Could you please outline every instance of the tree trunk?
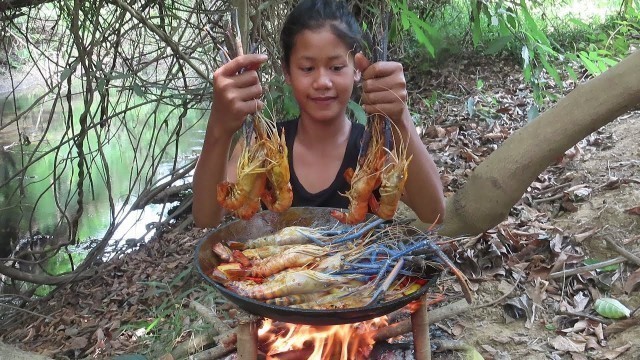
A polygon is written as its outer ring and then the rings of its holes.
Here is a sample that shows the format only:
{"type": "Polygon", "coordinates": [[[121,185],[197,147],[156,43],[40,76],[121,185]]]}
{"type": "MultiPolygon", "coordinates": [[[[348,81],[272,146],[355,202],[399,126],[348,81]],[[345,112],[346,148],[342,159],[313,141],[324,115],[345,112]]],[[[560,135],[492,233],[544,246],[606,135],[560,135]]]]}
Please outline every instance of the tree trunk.
{"type": "Polygon", "coordinates": [[[553,107],[513,134],[475,169],[464,186],[447,200],[446,212],[440,234],[448,236],[476,235],[494,227],[506,218],[510,209],[522,196],[533,180],[558,157],[589,134],[617,118],[640,103],[640,50],[636,52],[602,74],[579,86],[561,100],[553,107]]]}

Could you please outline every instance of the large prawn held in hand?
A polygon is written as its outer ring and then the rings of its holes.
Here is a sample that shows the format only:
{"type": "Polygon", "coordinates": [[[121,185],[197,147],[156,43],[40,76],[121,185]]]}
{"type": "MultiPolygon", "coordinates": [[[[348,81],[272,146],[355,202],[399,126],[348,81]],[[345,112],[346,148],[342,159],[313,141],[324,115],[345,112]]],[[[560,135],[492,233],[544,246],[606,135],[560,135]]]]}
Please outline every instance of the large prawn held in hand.
{"type": "MultiPolygon", "coordinates": [[[[270,210],[281,212],[287,209],[291,206],[293,196],[289,180],[290,175],[284,133],[279,136],[275,122],[267,119],[257,112],[249,116],[244,123],[244,142],[240,158],[237,167],[237,180],[235,184],[225,181],[217,185],[217,201],[222,207],[233,212],[238,217],[245,220],[250,218],[261,209],[261,198],[270,210]]],[[[229,49],[228,54],[234,56],[243,54],[242,45],[237,34],[230,26],[225,32],[225,40],[229,49]]]]}
{"type": "Polygon", "coordinates": [[[386,164],[382,170],[381,177],[381,185],[379,189],[380,199],[378,200],[373,196],[370,197],[369,204],[371,211],[383,219],[388,220],[392,219],[398,207],[408,175],[408,166],[413,156],[407,157],[407,147],[402,140],[395,142],[396,137],[394,135],[394,145],[392,150],[386,149],[388,151],[386,164]]]}
{"type": "Polygon", "coordinates": [[[362,222],[365,218],[368,211],[369,198],[373,195],[373,191],[381,184],[381,171],[385,161],[386,153],[384,147],[384,137],[382,133],[381,125],[384,119],[376,117],[368,121],[364,140],[362,145],[361,156],[355,170],[348,168],[344,175],[346,179],[351,185],[350,190],[345,194],[349,199],[350,202],[348,212],[343,212],[336,210],[332,210],[331,215],[343,223],[352,224],[356,224],[362,222]]]}
{"type": "MultiPolygon", "coordinates": [[[[340,221],[350,224],[358,223],[364,220],[370,206],[374,212],[384,219],[391,219],[395,213],[398,202],[402,194],[407,177],[409,164],[411,157],[407,158],[407,149],[402,140],[402,133],[397,129],[391,129],[391,119],[385,114],[379,112],[368,116],[365,134],[361,147],[361,151],[355,171],[349,169],[345,176],[351,185],[351,189],[346,194],[350,201],[348,213],[333,210],[332,215],[340,221]],[[376,200],[374,190],[379,187],[380,201],[376,200]]],[[[380,37],[382,47],[374,47],[370,38],[370,48],[374,50],[374,61],[386,61],[388,24],[388,17],[386,17],[383,24],[384,30],[380,37]]],[[[361,71],[364,71],[369,66],[368,62],[361,71]]]]}

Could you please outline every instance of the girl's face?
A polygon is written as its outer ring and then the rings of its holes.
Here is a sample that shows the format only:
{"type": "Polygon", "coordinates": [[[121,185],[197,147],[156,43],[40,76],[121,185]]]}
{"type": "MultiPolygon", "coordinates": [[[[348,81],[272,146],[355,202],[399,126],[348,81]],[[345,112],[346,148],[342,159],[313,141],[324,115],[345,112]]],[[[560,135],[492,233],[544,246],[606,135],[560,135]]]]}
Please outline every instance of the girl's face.
{"type": "Polygon", "coordinates": [[[334,121],[344,121],[346,108],[351,96],[355,80],[359,80],[359,74],[354,70],[351,51],[327,27],[315,30],[304,30],[295,37],[295,43],[290,56],[289,69],[285,69],[285,79],[292,87],[294,96],[299,104],[301,113],[301,119],[329,122],[334,121]]]}

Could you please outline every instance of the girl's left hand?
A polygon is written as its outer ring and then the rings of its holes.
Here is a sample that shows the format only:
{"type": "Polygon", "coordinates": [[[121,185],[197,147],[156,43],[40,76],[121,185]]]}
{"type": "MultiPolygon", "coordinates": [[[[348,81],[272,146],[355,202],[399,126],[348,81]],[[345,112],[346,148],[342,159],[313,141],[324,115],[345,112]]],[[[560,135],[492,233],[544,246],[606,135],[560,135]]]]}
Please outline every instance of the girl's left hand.
{"type": "Polygon", "coordinates": [[[369,114],[381,113],[389,117],[395,123],[399,124],[407,108],[406,102],[408,98],[406,87],[406,83],[402,64],[395,62],[378,62],[371,64],[367,58],[361,53],[355,55],[355,66],[362,74],[362,93],[361,104],[366,112],[369,114]]]}

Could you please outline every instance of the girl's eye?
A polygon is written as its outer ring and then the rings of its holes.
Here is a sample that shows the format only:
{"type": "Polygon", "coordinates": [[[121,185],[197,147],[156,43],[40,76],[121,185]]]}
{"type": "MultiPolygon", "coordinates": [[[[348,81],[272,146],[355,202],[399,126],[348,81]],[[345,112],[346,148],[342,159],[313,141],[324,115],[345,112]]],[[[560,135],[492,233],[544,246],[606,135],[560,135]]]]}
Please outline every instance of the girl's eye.
{"type": "Polygon", "coordinates": [[[332,66],[333,71],[334,71],[338,72],[342,70],[347,66],[342,65],[332,66]]]}
{"type": "Polygon", "coordinates": [[[304,72],[310,72],[314,69],[311,67],[301,67],[300,70],[304,72]]]}

